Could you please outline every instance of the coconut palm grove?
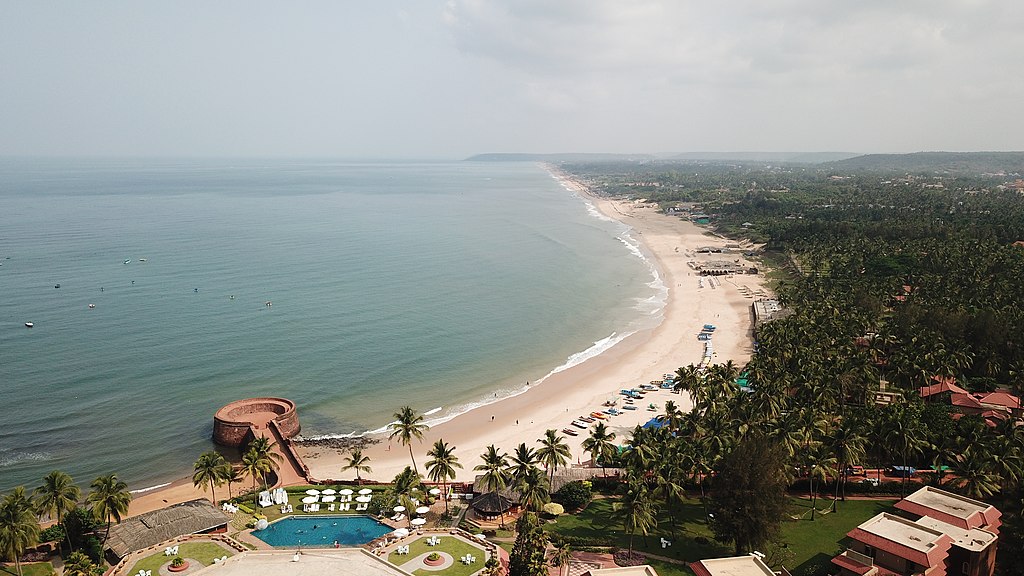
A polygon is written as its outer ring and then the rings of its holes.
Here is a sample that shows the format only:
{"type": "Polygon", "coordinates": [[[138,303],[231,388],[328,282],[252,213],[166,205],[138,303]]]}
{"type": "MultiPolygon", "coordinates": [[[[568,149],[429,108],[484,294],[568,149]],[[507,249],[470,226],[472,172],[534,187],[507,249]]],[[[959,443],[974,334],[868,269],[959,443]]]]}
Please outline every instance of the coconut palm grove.
{"type": "MultiPolygon", "coordinates": [[[[409,451],[409,466],[395,478],[374,478],[373,461],[356,445],[330,488],[368,489],[368,512],[403,529],[417,507],[432,506],[424,516],[427,527],[478,534],[496,549],[493,559],[472,564],[467,556],[439,573],[534,575],[567,573],[572,563],[604,555],[620,566],[649,565],[658,575],[713,573],[711,559],[750,555],[771,569],[796,574],[896,573],[857,542],[873,522],[933,533],[942,546],[942,532],[906,519],[921,493],[1000,513],[999,523],[966,527],[998,538],[979,567],[963,561],[964,574],[1024,575],[1024,431],[1020,399],[1024,386],[1024,153],[863,156],[824,164],[647,160],[574,161],[557,166],[601,194],[654,204],[660,211],[704,223],[708,233],[729,237],[768,274],[782,314],[753,326],[754,351],[749,361],[679,366],[666,382],[677,395],[644,426],[617,432],[600,420],[586,430],[582,454],[574,454],[558,429],[507,452],[492,444],[473,461],[459,460],[450,444],[438,439],[420,462],[413,456],[426,428],[423,416],[407,406],[397,413],[389,437],[409,451]],[[475,471],[476,485],[454,482],[458,473],[475,471]],[[455,492],[476,494],[471,501],[444,497],[455,492]]],[[[56,470],[34,485],[11,490],[0,501],[0,550],[7,574],[49,574],[57,556],[65,574],[101,574],[117,563],[104,549],[112,527],[125,519],[131,495],[114,473],[83,484],[56,470]]],[[[238,460],[215,451],[197,455],[192,481],[216,504],[230,503],[238,512],[225,532],[242,541],[255,522],[291,513],[261,506],[259,494],[273,486],[282,460],[263,437],[250,444],[238,460]]],[[[948,568],[918,564],[905,565],[905,574],[946,574],[948,568]]],[[[289,497],[302,496],[312,485],[287,487],[289,497]]]]}

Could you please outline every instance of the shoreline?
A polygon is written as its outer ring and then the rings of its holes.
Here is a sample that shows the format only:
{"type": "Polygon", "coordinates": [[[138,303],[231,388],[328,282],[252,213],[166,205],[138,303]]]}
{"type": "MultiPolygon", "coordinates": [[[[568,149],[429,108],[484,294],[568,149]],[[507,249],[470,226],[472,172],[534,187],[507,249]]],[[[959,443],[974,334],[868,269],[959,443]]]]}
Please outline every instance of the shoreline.
{"type": "MultiPolygon", "coordinates": [[[[639,386],[686,365],[700,362],[704,347],[695,337],[704,323],[716,323],[714,362],[746,362],[752,350],[750,308],[753,293],[764,289],[765,277],[749,275],[719,278],[717,287],[706,278],[701,284],[688,262],[702,259],[694,252],[698,246],[722,246],[733,243],[680,218],[660,213],[643,202],[601,197],[591,192],[585,184],[551,166],[544,167],[569,192],[580,195],[604,216],[629,226],[631,235],[668,291],[656,325],[640,328],[611,347],[579,363],[556,372],[557,368],[522,391],[468,410],[430,428],[420,443],[413,444],[417,468],[425,474],[426,452],[439,437],[452,446],[463,468],[457,470],[456,482],[471,482],[476,474],[473,470],[486,446],[492,443],[508,453],[521,441],[533,447],[546,429],[556,429],[570,447],[574,465],[590,460],[580,447],[588,432],[581,430],[576,438],[560,433],[576,417],[602,408],[601,403],[610,398],[621,399],[619,389],[639,386]]],[[[373,470],[365,477],[387,482],[410,464],[408,447],[388,441],[386,434],[364,434],[366,438],[379,441],[363,449],[373,470]]],[[[634,427],[661,413],[665,400],[673,400],[684,412],[692,408],[688,396],[658,390],[639,403],[637,411],[628,411],[605,422],[620,444],[634,427]],[[658,412],[646,411],[647,403],[656,403],[658,412]]],[[[131,516],[193,498],[209,498],[210,492],[194,488],[188,476],[136,495],[127,515],[131,516]]],[[[323,446],[296,446],[296,450],[315,479],[354,480],[354,474],[340,470],[347,451],[323,446]]],[[[227,487],[220,487],[217,496],[227,495],[227,487]]]]}

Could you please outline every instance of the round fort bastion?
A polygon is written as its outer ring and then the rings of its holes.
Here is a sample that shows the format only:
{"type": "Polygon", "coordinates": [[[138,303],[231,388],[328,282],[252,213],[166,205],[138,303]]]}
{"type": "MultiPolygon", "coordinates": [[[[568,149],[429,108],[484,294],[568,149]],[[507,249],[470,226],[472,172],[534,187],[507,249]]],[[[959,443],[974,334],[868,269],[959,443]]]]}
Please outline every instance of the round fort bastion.
{"type": "Polygon", "coordinates": [[[214,416],[213,440],[218,444],[226,446],[240,447],[253,438],[256,430],[270,428],[272,421],[283,438],[289,438],[298,434],[301,428],[297,414],[295,403],[289,399],[271,397],[245,399],[232,402],[219,409],[214,416]]]}

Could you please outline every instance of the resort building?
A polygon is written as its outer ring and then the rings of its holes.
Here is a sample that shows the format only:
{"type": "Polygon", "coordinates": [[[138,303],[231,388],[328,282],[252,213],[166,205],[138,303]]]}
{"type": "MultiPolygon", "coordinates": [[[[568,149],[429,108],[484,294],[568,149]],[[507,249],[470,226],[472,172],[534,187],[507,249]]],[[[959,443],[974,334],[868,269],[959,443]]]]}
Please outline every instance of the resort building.
{"type": "Polygon", "coordinates": [[[160,543],[191,534],[224,533],[231,518],[206,499],[197,499],[150,512],[126,519],[112,526],[106,543],[108,551],[113,557],[112,565],[133,552],[156,545],[160,543]]]}
{"type": "Polygon", "coordinates": [[[755,331],[764,323],[791,315],[792,311],[783,307],[777,299],[761,299],[752,303],[753,326],[755,331]]]}
{"type": "Polygon", "coordinates": [[[832,559],[832,563],[840,568],[839,576],[880,576],[920,574],[926,576],[962,575],[967,576],[991,576],[994,571],[1000,512],[985,503],[930,487],[924,487],[897,503],[896,508],[908,514],[911,518],[882,513],[865,522],[847,534],[852,540],[848,550],[832,559]]]}
{"type": "Polygon", "coordinates": [[[960,418],[963,414],[981,416],[989,427],[994,427],[1011,417],[1018,418],[1024,416],[1021,406],[1021,398],[1005,392],[980,392],[972,393],[958,386],[954,377],[932,376],[932,385],[920,387],[919,392],[921,398],[928,402],[948,402],[955,410],[954,418],[960,418]]]}
{"type": "MultiPolygon", "coordinates": [[[[750,555],[702,560],[697,562],[690,563],[689,566],[696,576],[778,576],[758,555],[750,555]]],[[[782,576],[789,576],[789,572],[783,567],[781,571],[782,576]]]]}

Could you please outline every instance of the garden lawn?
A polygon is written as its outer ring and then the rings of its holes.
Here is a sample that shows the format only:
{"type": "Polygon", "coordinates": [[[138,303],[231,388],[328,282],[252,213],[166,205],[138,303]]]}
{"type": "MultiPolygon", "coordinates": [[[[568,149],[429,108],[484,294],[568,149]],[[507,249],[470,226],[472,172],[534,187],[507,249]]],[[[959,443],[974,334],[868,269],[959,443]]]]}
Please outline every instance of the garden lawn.
{"type": "Polygon", "coordinates": [[[420,576],[442,575],[447,576],[467,576],[481,570],[486,560],[486,553],[484,549],[447,535],[439,535],[441,542],[438,546],[429,546],[426,542],[429,537],[422,537],[407,544],[411,547],[408,555],[402,555],[392,552],[388,557],[388,561],[396,566],[400,566],[422,554],[432,552],[445,552],[452,556],[455,561],[453,565],[443,571],[422,569],[412,570],[413,574],[420,576]],[[467,565],[461,563],[458,559],[469,553],[478,559],[475,563],[467,565]]]}
{"type": "MultiPolygon", "coordinates": [[[[783,524],[781,537],[791,555],[784,559],[785,566],[795,576],[808,576],[827,573],[831,567],[830,559],[845,549],[846,534],[858,525],[882,512],[891,511],[896,500],[850,500],[838,502],[838,512],[822,515],[817,513],[814,521],[810,520],[810,502],[806,499],[791,498],[791,515],[801,516],[800,520],[790,521],[783,524]]],[[[828,509],[832,501],[819,499],[816,506],[818,510],[828,509]]]]}
{"type": "MultiPolygon", "coordinates": [[[[31,563],[22,563],[21,565],[24,576],[51,576],[55,574],[55,570],[50,562],[35,562],[31,563]]],[[[17,575],[16,565],[13,563],[0,566],[0,574],[5,575],[17,575]]]]}
{"type": "MultiPolygon", "coordinates": [[[[708,558],[727,556],[732,552],[731,547],[714,541],[708,526],[703,523],[704,513],[702,504],[695,500],[685,500],[676,510],[676,536],[673,537],[668,513],[662,509],[658,515],[658,526],[647,536],[645,545],[643,536],[638,533],[633,538],[633,551],[651,553],[688,562],[708,558]],[[660,542],[662,537],[673,542],[671,546],[663,549],[660,542]]],[[[629,545],[629,535],[623,530],[620,514],[612,509],[615,498],[594,499],[585,509],[578,513],[561,515],[555,522],[546,524],[545,529],[550,533],[568,537],[582,539],[569,544],[576,550],[589,546],[606,546],[627,549],[629,545]]]]}
{"type": "MultiPolygon", "coordinates": [[[[213,565],[213,559],[223,556],[233,556],[235,552],[213,542],[188,542],[179,544],[179,556],[186,559],[190,558],[200,562],[205,566],[213,565]]],[[[137,575],[140,570],[152,570],[155,574],[165,564],[170,562],[174,557],[165,555],[162,550],[137,562],[128,573],[137,575]]]]}

